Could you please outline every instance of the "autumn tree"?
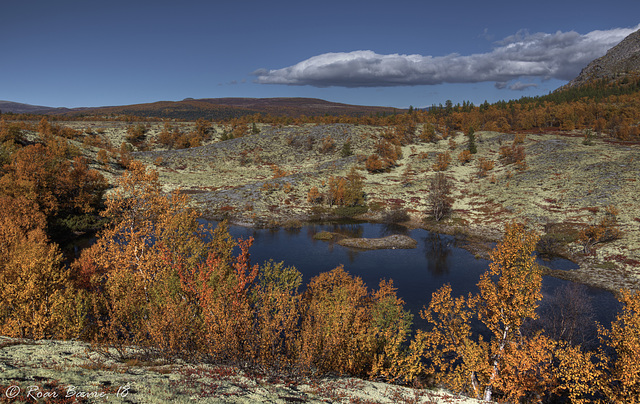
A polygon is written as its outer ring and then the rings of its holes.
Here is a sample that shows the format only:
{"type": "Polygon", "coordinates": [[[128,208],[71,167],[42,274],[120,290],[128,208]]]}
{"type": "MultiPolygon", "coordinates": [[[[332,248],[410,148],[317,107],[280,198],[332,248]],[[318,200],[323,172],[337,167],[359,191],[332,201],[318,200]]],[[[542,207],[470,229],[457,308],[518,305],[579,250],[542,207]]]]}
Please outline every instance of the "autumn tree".
{"type": "Polygon", "coordinates": [[[402,151],[400,145],[395,144],[387,139],[383,138],[375,144],[375,153],[369,156],[365,164],[368,171],[373,173],[387,171],[397,166],[397,160],[402,158],[402,151]]]}
{"type": "Polygon", "coordinates": [[[446,170],[449,165],[451,161],[451,156],[449,152],[448,151],[443,153],[438,153],[436,156],[436,161],[433,165],[432,167],[434,171],[442,171],[446,170]]]}
{"type": "MultiPolygon", "coordinates": [[[[195,133],[196,132],[201,141],[206,141],[210,139],[210,133],[212,129],[211,123],[203,118],[198,118],[195,123],[196,127],[195,133]]],[[[253,126],[256,130],[255,124],[253,126]]]]}
{"type": "Polygon", "coordinates": [[[101,323],[95,330],[102,338],[115,339],[119,334],[132,343],[140,343],[144,338],[145,331],[143,325],[147,303],[152,297],[152,287],[166,265],[165,256],[184,259],[186,264],[192,266],[206,258],[207,243],[200,238],[196,211],[186,206],[187,197],[179,192],[164,194],[160,185],[157,172],[149,170],[141,163],[133,161],[117,183],[118,187],[107,199],[106,208],[101,214],[110,219],[110,225],[101,232],[95,244],[84,252],[75,265],[79,285],[84,285],[91,291],[101,292],[94,294],[95,319],[101,323]]]}
{"type": "Polygon", "coordinates": [[[294,364],[297,356],[296,347],[300,330],[301,304],[301,295],[298,290],[302,283],[302,274],[294,267],[286,267],[283,262],[277,263],[269,261],[260,267],[255,284],[251,292],[251,298],[254,309],[254,323],[251,335],[253,356],[257,362],[264,366],[276,367],[286,367],[294,364]]]}
{"type": "Polygon", "coordinates": [[[482,157],[481,157],[477,160],[477,164],[478,170],[477,175],[482,178],[482,177],[486,177],[488,172],[494,168],[495,162],[492,160],[488,160],[482,157]]]}
{"type": "Polygon", "coordinates": [[[346,177],[330,177],[328,183],[328,189],[324,199],[328,202],[330,206],[336,205],[339,206],[364,206],[365,204],[364,182],[362,177],[352,168],[346,177]]]}
{"type": "Polygon", "coordinates": [[[46,216],[39,210],[35,201],[22,196],[14,197],[0,194],[0,209],[3,213],[0,217],[0,292],[0,334],[16,337],[27,338],[79,337],[82,329],[86,308],[82,295],[76,293],[71,282],[71,275],[68,268],[64,264],[61,252],[57,245],[50,243],[45,232],[46,216]]]}
{"type": "Polygon", "coordinates": [[[40,144],[35,144],[18,149],[12,154],[10,163],[5,166],[5,173],[0,179],[0,194],[15,197],[24,197],[34,201],[38,210],[47,216],[47,231],[52,235],[54,231],[61,234],[82,228],[91,227],[93,220],[90,216],[94,215],[101,202],[103,194],[107,187],[105,178],[95,170],[89,169],[85,158],[77,157],[70,161],[65,154],[64,150],[56,149],[40,144]]]}
{"type": "Polygon", "coordinates": [[[610,330],[599,327],[600,341],[612,350],[608,355],[603,348],[598,356],[604,365],[604,370],[601,374],[600,388],[607,402],[613,402],[640,403],[640,362],[639,358],[640,346],[640,292],[636,291],[622,290],[620,294],[620,300],[623,305],[622,310],[611,325],[610,330]]]}
{"type": "Polygon", "coordinates": [[[4,118],[0,118],[0,144],[8,142],[15,144],[24,142],[24,137],[21,129],[19,125],[14,123],[7,123],[4,118]]]}
{"type": "Polygon", "coordinates": [[[371,293],[360,278],[351,276],[341,266],[312,278],[303,297],[302,322],[298,344],[299,362],[305,368],[314,367],[321,372],[347,373],[360,375],[389,373],[390,361],[386,360],[399,351],[411,324],[411,316],[402,309],[403,301],[397,298],[391,282],[381,281],[379,290],[371,293]]]}
{"type": "Polygon", "coordinates": [[[472,155],[470,151],[468,150],[462,150],[458,155],[458,159],[460,163],[464,165],[465,164],[471,161],[471,157],[472,155]]]}
{"type": "Polygon", "coordinates": [[[143,125],[139,125],[131,126],[127,129],[127,133],[126,140],[137,147],[142,147],[147,138],[147,128],[143,125]]]}
{"type": "Polygon", "coordinates": [[[550,375],[551,342],[542,335],[526,336],[523,331],[524,322],[536,318],[536,308],[541,297],[541,273],[533,255],[538,235],[513,221],[505,227],[505,236],[490,255],[491,261],[489,271],[482,275],[479,284],[479,294],[452,299],[450,286],[446,285],[435,293],[428,308],[420,315],[434,327],[428,332],[418,331],[413,349],[421,348],[431,362],[429,369],[436,374],[438,380],[457,390],[462,390],[479,399],[490,401],[496,390],[510,399],[518,400],[526,394],[543,392],[551,382],[550,375]],[[482,336],[474,337],[471,328],[471,318],[476,318],[489,329],[489,339],[485,340],[482,336]]]}
{"type": "Polygon", "coordinates": [[[437,140],[436,135],[435,127],[430,123],[425,123],[423,127],[420,138],[424,141],[427,142],[434,142],[437,140]]]}

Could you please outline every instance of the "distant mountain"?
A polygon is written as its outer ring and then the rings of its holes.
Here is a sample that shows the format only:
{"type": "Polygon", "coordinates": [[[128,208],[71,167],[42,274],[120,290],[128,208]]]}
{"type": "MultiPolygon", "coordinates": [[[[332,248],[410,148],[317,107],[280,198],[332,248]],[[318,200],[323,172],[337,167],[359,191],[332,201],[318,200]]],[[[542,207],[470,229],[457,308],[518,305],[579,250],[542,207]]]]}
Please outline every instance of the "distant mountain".
{"type": "Polygon", "coordinates": [[[83,114],[100,115],[129,115],[151,117],[187,119],[205,118],[210,119],[222,119],[262,113],[278,116],[286,116],[297,117],[303,115],[309,116],[330,115],[343,115],[358,116],[376,114],[392,114],[400,111],[395,108],[387,107],[361,106],[331,102],[319,99],[309,98],[219,98],[197,99],[188,98],[181,101],[162,101],[151,103],[83,109],[82,111],[69,111],[73,115],[83,114]]]}
{"type": "Polygon", "coordinates": [[[628,36],[617,45],[612,48],[603,56],[595,60],[582,70],[578,77],[568,83],[565,87],[570,87],[579,86],[594,80],[603,79],[615,79],[622,75],[633,73],[640,73],[640,29],[628,36]]]}
{"type": "Polygon", "coordinates": [[[403,111],[396,108],[353,105],[327,101],[315,98],[207,98],[199,99],[187,98],[181,101],[161,101],[143,104],[136,104],[105,107],[63,108],[46,107],[38,105],[31,105],[8,101],[0,101],[0,111],[19,114],[64,115],[76,116],[81,115],[130,115],[144,117],[187,119],[224,119],[256,114],[269,114],[277,116],[284,116],[297,117],[302,115],[311,116],[336,115],[363,116],[381,114],[393,114],[403,111]]]}
{"type": "Polygon", "coordinates": [[[29,114],[62,114],[70,112],[78,109],[61,108],[33,105],[0,100],[0,112],[6,113],[29,114]]]}

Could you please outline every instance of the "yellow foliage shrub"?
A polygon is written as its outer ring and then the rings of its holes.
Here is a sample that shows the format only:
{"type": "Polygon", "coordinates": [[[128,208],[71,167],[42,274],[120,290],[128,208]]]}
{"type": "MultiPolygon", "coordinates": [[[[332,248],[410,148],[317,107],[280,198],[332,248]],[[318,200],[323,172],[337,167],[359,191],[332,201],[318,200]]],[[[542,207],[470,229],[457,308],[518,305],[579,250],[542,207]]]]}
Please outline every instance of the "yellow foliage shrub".
{"type": "Polygon", "coordinates": [[[443,153],[438,153],[436,156],[436,161],[433,165],[432,167],[434,171],[445,171],[448,167],[448,166],[451,161],[451,157],[449,152],[448,151],[443,153]]]}
{"type": "Polygon", "coordinates": [[[495,162],[492,160],[490,160],[480,157],[477,162],[478,170],[478,176],[480,177],[484,177],[486,176],[488,171],[492,170],[494,168],[495,162]]]}
{"type": "Polygon", "coordinates": [[[0,210],[4,212],[0,219],[0,293],[0,334],[14,337],[27,338],[78,337],[82,329],[85,306],[80,295],[76,293],[71,282],[69,269],[64,266],[61,252],[56,244],[48,244],[44,229],[44,215],[39,212],[35,204],[23,198],[0,196],[0,210]]]}
{"type": "Polygon", "coordinates": [[[471,161],[472,155],[470,151],[468,150],[464,150],[458,154],[458,159],[460,163],[464,165],[465,164],[471,161]]]}
{"type": "Polygon", "coordinates": [[[300,355],[298,362],[303,367],[312,367],[322,372],[349,373],[359,375],[375,373],[382,373],[391,366],[389,359],[394,358],[393,351],[397,352],[410,325],[410,316],[402,310],[402,301],[395,297],[395,290],[391,284],[383,282],[378,292],[373,294],[369,293],[361,278],[349,275],[341,265],[331,271],[319,275],[311,280],[303,296],[303,315],[298,348],[300,355]]]}

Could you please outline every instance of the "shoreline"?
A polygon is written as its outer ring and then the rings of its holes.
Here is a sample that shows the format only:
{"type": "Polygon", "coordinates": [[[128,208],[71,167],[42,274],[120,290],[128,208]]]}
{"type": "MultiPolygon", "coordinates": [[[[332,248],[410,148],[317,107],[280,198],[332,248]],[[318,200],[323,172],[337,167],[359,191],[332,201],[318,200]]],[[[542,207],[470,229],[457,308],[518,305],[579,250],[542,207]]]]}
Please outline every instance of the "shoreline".
{"type": "MultiPolygon", "coordinates": [[[[501,240],[502,234],[497,229],[487,226],[479,226],[463,228],[459,225],[453,225],[445,223],[427,223],[418,217],[411,217],[406,221],[394,223],[409,230],[420,229],[435,233],[452,236],[456,239],[459,247],[468,251],[478,258],[489,260],[489,254],[495,244],[501,240]]],[[[550,256],[548,258],[559,258],[568,260],[579,266],[577,269],[567,270],[554,270],[542,265],[543,275],[609,291],[617,297],[622,289],[640,289],[640,282],[629,279],[619,273],[614,276],[610,273],[602,277],[602,269],[594,268],[594,263],[577,254],[570,251],[563,251],[563,253],[550,256]]],[[[246,218],[232,217],[227,218],[230,225],[256,229],[267,228],[281,228],[302,227],[307,225],[345,221],[361,223],[387,223],[369,212],[349,218],[335,215],[320,219],[312,218],[310,214],[305,217],[298,216],[292,219],[278,220],[277,216],[273,216],[274,220],[266,225],[257,225],[246,218]]],[[[202,217],[208,221],[221,221],[221,218],[202,217]]],[[[344,246],[351,249],[356,247],[344,246]]]]}

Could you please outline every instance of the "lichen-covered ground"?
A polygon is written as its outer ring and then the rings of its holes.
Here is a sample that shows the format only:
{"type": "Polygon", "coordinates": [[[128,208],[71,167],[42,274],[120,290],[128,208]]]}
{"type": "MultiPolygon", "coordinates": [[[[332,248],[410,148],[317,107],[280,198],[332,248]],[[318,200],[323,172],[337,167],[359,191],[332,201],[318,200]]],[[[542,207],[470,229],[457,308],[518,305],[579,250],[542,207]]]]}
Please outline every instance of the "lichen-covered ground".
{"type": "Polygon", "coordinates": [[[115,351],[102,348],[96,351],[91,345],[83,342],[46,340],[35,341],[0,337],[0,402],[23,403],[48,402],[133,403],[271,403],[277,404],[296,403],[382,403],[394,404],[409,403],[448,403],[471,404],[479,401],[456,395],[441,389],[417,389],[348,377],[316,378],[257,371],[230,366],[186,363],[180,360],[146,361],[127,359],[126,348],[120,356],[115,351]]]}
{"type": "MultiPolygon", "coordinates": [[[[398,167],[386,173],[371,174],[366,171],[364,162],[384,128],[348,124],[284,126],[258,125],[261,133],[219,142],[223,129],[215,126],[213,140],[201,147],[179,150],[166,150],[154,146],[148,151],[134,153],[135,157],[155,167],[166,190],[180,189],[192,195],[193,204],[209,218],[228,217],[236,223],[252,226],[295,226],[308,220],[329,218],[336,213],[327,206],[310,204],[307,200],[308,190],[315,185],[323,193],[330,176],[345,176],[353,166],[363,178],[369,211],[360,217],[367,220],[383,220],[402,208],[410,215],[407,225],[425,227],[479,241],[500,239],[505,223],[512,219],[525,220],[542,234],[548,234],[561,241],[557,251],[581,265],[579,270],[557,272],[555,275],[616,291],[622,287],[640,289],[640,145],[597,138],[592,146],[584,145],[580,133],[561,133],[527,134],[523,144],[526,154],[526,170],[518,170],[514,164],[504,164],[498,159],[501,145],[511,145],[515,135],[492,132],[476,132],[477,153],[467,165],[459,162],[456,155],[467,147],[467,138],[461,133],[454,135],[455,146],[447,138],[434,143],[419,143],[405,146],[398,167]],[[454,184],[454,201],[452,216],[436,224],[428,220],[427,197],[437,153],[450,152],[452,162],[445,171],[454,184]],[[582,226],[594,223],[601,218],[607,205],[617,206],[622,237],[613,242],[598,245],[594,254],[585,255],[574,237],[582,226]],[[495,161],[495,168],[482,178],[478,176],[477,161],[481,158],[495,161]],[[349,141],[354,155],[342,157],[342,146],[349,141]]],[[[94,127],[99,128],[116,146],[125,139],[127,124],[115,122],[95,122],[94,127]]],[[[154,122],[149,128],[148,141],[151,145],[163,126],[154,122]]],[[[113,164],[105,174],[111,178],[119,172],[113,164]]],[[[85,153],[91,158],[98,149],[85,147],[85,153]]],[[[182,123],[185,131],[193,127],[191,123],[182,123]]],[[[71,123],[85,128],[88,123],[71,123]]],[[[487,254],[481,248],[477,254],[487,254]]]]}

